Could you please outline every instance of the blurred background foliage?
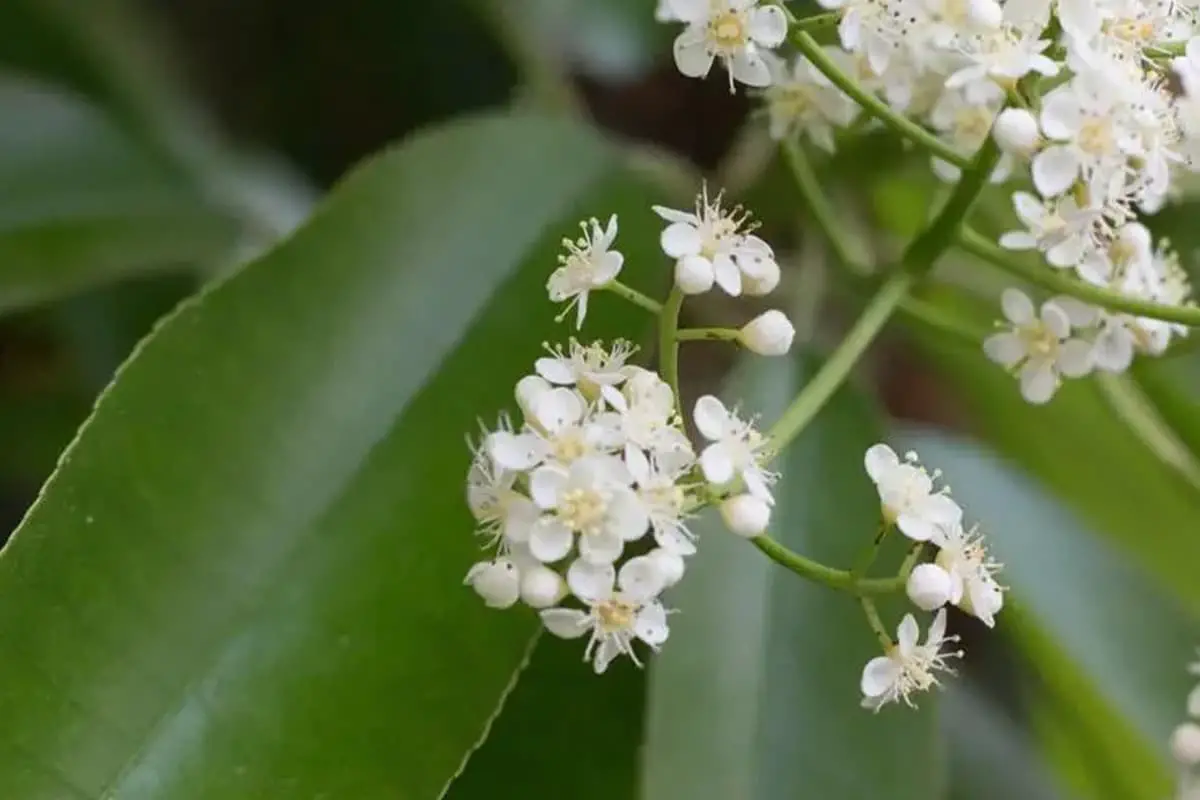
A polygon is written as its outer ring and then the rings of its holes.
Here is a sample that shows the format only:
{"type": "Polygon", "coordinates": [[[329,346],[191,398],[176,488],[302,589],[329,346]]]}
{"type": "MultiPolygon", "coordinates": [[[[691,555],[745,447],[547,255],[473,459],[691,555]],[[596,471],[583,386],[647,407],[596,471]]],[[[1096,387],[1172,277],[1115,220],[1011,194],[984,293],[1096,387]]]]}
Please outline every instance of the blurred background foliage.
{"type": "MultiPolygon", "coordinates": [[[[844,798],[1162,798],[1171,791],[1165,743],[1190,687],[1184,668],[1200,635],[1200,360],[1189,350],[1138,369],[1130,379],[1073,382],[1048,408],[1031,408],[973,346],[903,319],[788,457],[778,536],[804,552],[844,562],[875,519],[860,453],[880,436],[915,450],[946,473],[958,498],[993,541],[1013,597],[996,632],[953,618],[968,653],[958,680],[915,712],[892,709],[876,719],[855,707],[857,673],[873,644],[844,601],[772,569],[757,553],[713,529],[675,601],[682,608],[669,647],[644,673],[624,665],[600,681],[587,673],[573,645],[542,641],[491,730],[450,788],[449,797],[844,798]]],[[[655,197],[684,203],[704,175],[753,209],[790,261],[784,295],[809,331],[807,351],[793,364],[738,365],[728,349],[702,344],[684,351],[688,392],[724,390],[771,416],[796,390],[862,300],[861,285],[829,269],[744,94],[730,95],[722,75],[700,83],[675,75],[669,56],[672,29],[653,22],[653,0],[366,0],[337,4],[308,0],[5,0],[0,11],[0,482],[8,531],[16,526],[103,388],[142,338],[181,301],[287,238],[353,165],[415,132],[485,110],[519,108],[583,120],[619,144],[623,162],[647,189],[602,194],[630,210],[655,197]]],[[[867,132],[820,166],[823,180],[880,264],[920,225],[939,194],[920,156],[867,132]]],[[[940,283],[922,296],[932,307],[979,329],[994,313],[1002,277],[965,258],[940,265],[940,283]]],[[[1151,222],[1175,241],[1189,266],[1200,264],[1196,204],[1186,197],[1151,222]]],[[[698,303],[688,312],[710,324],[741,322],[751,310],[736,304],[698,303]]],[[[404,782],[384,778],[332,797],[431,797],[396,790],[404,782]]],[[[533,291],[520,312],[488,322],[501,332],[551,310],[533,291]]],[[[135,781],[112,797],[190,797],[194,794],[135,781]]],[[[490,223],[444,208],[447,230],[485,235],[490,223]]],[[[1004,229],[1009,213],[1002,200],[981,209],[981,229],[1004,229]]],[[[438,735],[437,719],[416,718],[410,727],[438,735]]],[[[429,773],[414,785],[439,787],[452,776],[429,773]]],[[[265,782],[279,798],[312,795],[265,782]]],[[[7,743],[40,764],[19,734],[7,743]]]]}

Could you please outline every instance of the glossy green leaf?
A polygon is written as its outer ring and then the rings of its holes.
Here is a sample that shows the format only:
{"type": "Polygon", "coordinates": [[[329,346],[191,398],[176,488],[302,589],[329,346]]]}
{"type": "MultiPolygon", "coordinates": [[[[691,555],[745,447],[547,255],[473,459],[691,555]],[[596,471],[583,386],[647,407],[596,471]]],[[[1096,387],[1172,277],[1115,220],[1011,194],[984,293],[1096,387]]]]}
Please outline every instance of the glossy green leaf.
{"type": "MultiPolygon", "coordinates": [[[[918,450],[925,462],[942,469],[969,521],[979,522],[995,558],[1005,565],[1002,580],[1011,589],[1011,601],[1020,611],[1016,625],[1017,637],[1031,652],[1033,670],[1044,692],[1060,695],[1060,702],[1075,708],[1087,726],[1109,716],[1118,722],[1102,726],[1110,738],[1125,730],[1122,762],[1111,767],[1124,785],[1138,787],[1139,796],[1161,796],[1166,788],[1165,742],[1183,712],[1184,699],[1191,685],[1185,669],[1200,633],[1200,620],[1138,567],[1119,556],[1104,539],[1083,528],[1077,519],[1029,481],[983,448],[968,441],[930,432],[911,432],[900,439],[904,446],[918,450]],[[1085,710],[1101,705],[1110,710],[1090,714],[1085,710]]],[[[1112,464],[1117,477],[1123,477],[1124,465],[1112,464]]],[[[1143,529],[1149,546],[1156,531],[1143,529]]]]}
{"type": "MultiPolygon", "coordinates": [[[[1194,609],[1200,609],[1200,582],[1196,581],[1193,565],[1200,562],[1200,538],[1195,535],[1195,522],[1200,516],[1200,495],[1151,451],[1135,432],[1121,423],[1094,380],[1068,381],[1050,403],[1038,408],[1022,400],[1015,379],[983,357],[979,350],[958,347],[924,334],[915,339],[943,377],[964,399],[974,425],[995,448],[1042,482],[1095,531],[1118,545],[1121,552],[1146,568],[1194,609]]],[[[934,297],[951,313],[974,314],[977,320],[998,312],[964,294],[947,290],[934,297]]]]}
{"type": "Polygon", "coordinates": [[[240,233],[237,223],[164,165],[149,156],[102,115],[78,99],[45,86],[11,79],[0,80],[0,313],[44,301],[90,286],[145,272],[190,267],[230,255],[240,233]]]}
{"type": "MultiPolygon", "coordinates": [[[[877,715],[860,708],[859,677],[863,666],[879,649],[854,598],[807,582],[773,564],[750,544],[722,530],[719,521],[708,518],[701,527],[699,551],[670,600],[681,612],[672,618],[672,636],[651,671],[644,791],[648,800],[803,797],[887,797],[923,800],[937,796],[943,784],[943,766],[936,731],[936,697],[921,697],[920,711],[891,707],[877,715]]],[[[879,422],[872,410],[848,388],[839,393],[781,460],[773,535],[798,552],[842,568],[854,564],[879,527],[878,498],[861,465],[865,450],[878,440],[879,422]]],[[[794,397],[808,372],[759,358],[730,385],[728,397],[769,421],[794,397]]],[[[900,620],[894,608],[885,608],[885,621],[894,627],[900,620]]],[[[894,551],[879,566],[895,565],[894,551]]]]}
{"type": "MultiPolygon", "coordinates": [[[[465,569],[481,555],[463,499],[467,432],[511,403],[511,390],[549,338],[566,337],[543,293],[561,236],[574,233],[576,216],[623,212],[622,242],[631,282],[655,267],[659,224],[643,191],[620,176],[618,157],[593,135],[567,122],[500,116],[468,120],[427,132],[357,170],[293,238],[180,309],[143,343],[109,389],[0,562],[0,639],[6,647],[0,670],[0,796],[30,798],[435,798],[482,734],[536,627],[532,613],[490,611],[461,583],[465,569]]],[[[646,314],[613,298],[594,298],[589,335],[636,331],[646,314]]]]}

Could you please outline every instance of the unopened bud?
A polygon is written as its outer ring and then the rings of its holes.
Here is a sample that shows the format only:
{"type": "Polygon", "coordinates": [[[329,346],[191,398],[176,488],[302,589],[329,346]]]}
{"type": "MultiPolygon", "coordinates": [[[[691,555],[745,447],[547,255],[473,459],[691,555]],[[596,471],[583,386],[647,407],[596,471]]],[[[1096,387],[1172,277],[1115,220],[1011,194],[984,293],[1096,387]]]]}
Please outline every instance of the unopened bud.
{"type": "Polygon", "coordinates": [[[685,569],[684,559],[678,554],[670,550],[660,547],[650,551],[647,556],[654,564],[661,575],[665,588],[675,585],[683,576],[685,569]]]}
{"type": "Polygon", "coordinates": [[[508,559],[501,558],[494,561],[478,563],[471,567],[464,581],[473,588],[489,607],[500,609],[507,608],[515,604],[520,594],[520,575],[514,564],[508,559]]]}
{"type": "Polygon", "coordinates": [[[770,310],[762,314],[744,326],[740,332],[740,342],[749,350],[757,354],[767,356],[780,356],[788,353],[795,337],[795,328],[787,317],[779,310],[770,310]]]}
{"type": "Polygon", "coordinates": [[[1004,152],[1027,155],[1037,149],[1040,141],[1040,132],[1037,120],[1029,110],[1017,108],[1007,108],[998,115],[993,126],[992,134],[997,144],[1004,152]]]}
{"type": "Polygon", "coordinates": [[[910,600],[915,606],[924,611],[933,611],[943,607],[949,602],[952,591],[952,583],[950,575],[943,569],[935,564],[927,563],[916,566],[909,576],[906,586],[906,591],[910,600]]]}
{"type": "Polygon", "coordinates": [[[1170,739],[1170,745],[1173,756],[1178,763],[1191,767],[1200,764],[1200,725],[1189,722],[1181,725],[1175,730],[1170,739]]]}
{"type": "Polygon", "coordinates": [[[967,6],[967,13],[971,22],[980,27],[991,30],[998,29],[1003,24],[1003,12],[1000,5],[994,0],[970,0],[967,6]]]}
{"type": "Polygon", "coordinates": [[[745,538],[753,538],[762,534],[768,527],[772,508],[763,500],[748,493],[727,498],[720,506],[720,513],[726,525],[734,533],[745,538]]]}
{"type": "Polygon", "coordinates": [[[709,291],[713,286],[715,279],[713,267],[710,261],[698,256],[688,256],[678,259],[675,266],[675,282],[682,293],[690,295],[699,294],[709,291]]]}
{"type": "Polygon", "coordinates": [[[517,402],[526,418],[532,417],[534,405],[537,398],[546,391],[553,388],[549,382],[537,375],[531,375],[521,378],[516,385],[515,394],[517,402]]]}
{"type": "Polygon", "coordinates": [[[565,583],[559,574],[553,570],[542,565],[538,565],[523,572],[520,579],[520,597],[529,606],[536,609],[546,608],[555,604],[565,596],[566,590],[565,583]]]}

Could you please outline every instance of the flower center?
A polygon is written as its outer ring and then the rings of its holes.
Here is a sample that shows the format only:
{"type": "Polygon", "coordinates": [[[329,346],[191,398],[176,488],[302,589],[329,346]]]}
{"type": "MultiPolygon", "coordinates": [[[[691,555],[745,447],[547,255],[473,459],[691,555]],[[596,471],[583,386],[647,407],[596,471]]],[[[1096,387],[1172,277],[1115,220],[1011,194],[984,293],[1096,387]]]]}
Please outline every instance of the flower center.
{"type": "Polygon", "coordinates": [[[1030,356],[1042,358],[1053,358],[1057,353],[1060,342],[1058,337],[1041,322],[1035,322],[1020,329],[1019,335],[1025,345],[1026,351],[1030,356]]]}
{"type": "Polygon", "coordinates": [[[642,490],[642,496],[646,504],[660,510],[664,513],[671,516],[680,516],[686,502],[686,495],[683,489],[672,482],[665,482],[659,485],[647,487],[642,490]]]}
{"type": "Polygon", "coordinates": [[[728,10],[716,16],[710,20],[708,28],[709,38],[715,49],[722,52],[730,52],[743,48],[748,42],[747,27],[742,14],[733,10],[728,10]]]}
{"type": "Polygon", "coordinates": [[[637,610],[636,606],[620,599],[611,599],[599,603],[595,608],[595,613],[602,633],[609,634],[626,630],[632,626],[637,610]]]}
{"type": "Polygon", "coordinates": [[[1079,146],[1086,152],[1095,156],[1101,156],[1113,153],[1115,149],[1115,141],[1110,124],[1105,118],[1093,117],[1086,120],[1081,126],[1078,138],[1079,146]]]}
{"type": "Polygon", "coordinates": [[[562,464],[569,464],[585,455],[589,449],[581,430],[573,429],[562,432],[553,442],[552,451],[554,458],[562,464]]]}
{"type": "Polygon", "coordinates": [[[993,117],[990,111],[984,107],[973,107],[962,110],[956,115],[955,124],[956,133],[960,139],[971,141],[980,140],[986,137],[991,128],[993,117]]]}
{"type": "Polygon", "coordinates": [[[558,517],[566,527],[585,535],[594,534],[600,532],[607,510],[607,499],[604,494],[593,489],[570,489],[563,495],[558,507],[558,517]]]}
{"type": "Polygon", "coordinates": [[[1113,37],[1129,43],[1136,44],[1151,40],[1155,35],[1155,27],[1152,22],[1143,19],[1131,18],[1109,20],[1102,25],[1102,30],[1113,37]]]}

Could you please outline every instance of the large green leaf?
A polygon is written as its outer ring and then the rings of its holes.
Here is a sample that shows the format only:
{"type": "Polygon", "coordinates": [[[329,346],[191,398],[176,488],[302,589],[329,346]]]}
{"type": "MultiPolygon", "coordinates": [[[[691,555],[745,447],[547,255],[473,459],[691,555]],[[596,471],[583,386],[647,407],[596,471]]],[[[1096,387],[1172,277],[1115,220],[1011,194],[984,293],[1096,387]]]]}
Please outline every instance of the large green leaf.
{"type": "MultiPolygon", "coordinates": [[[[1118,544],[1124,553],[1141,563],[1195,609],[1200,609],[1200,582],[1196,581],[1193,565],[1200,562],[1200,537],[1195,535],[1195,522],[1200,516],[1200,495],[1158,457],[1135,432],[1120,422],[1097,383],[1091,380],[1068,381],[1049,404],[1037,408],[1021,399],[1015,380],[1000,368],[986,360],[980,350],[966,349],[925,334],[915,338],[946,380],[954,386],[968,406],[974,426],[1002,453],[1042,481],[1096,531],[1118,544]]],[[[935,296],[949,312],[984,318],[999,312],[959,292],[945,291],[935,296]]]]}
{"type": "MultiPolygon", "coordinates": [[[[672,637],[652,666],[648,735],[644,758],[645,792],[649,800],[802,797],[888,797],[922,800],[937,796],[944,781],[936,731],[935,696],[920,697],[920,711],[892,707],[877,715],[859,707],[858,675],[878,647],[854,598],[809,583],[771,563],[751,545],[722,530],[719,522],[709,518],[702,527],[699,551],[671,599],[681,612],[672,619],[672,637]]],[[[877,440],[878,417],[848,388],[828,405],[783,458],[772,533],[794,550],[837,566],[853,565],[878,528],[878,501],[862,467],[864,451],[877,440]]],[[[747,410],[771,420],[795,394],[808,370],[790,369],[776,360],[757,360],[731,384],[729,400],[742,399],[747,410]]],[[[884,616],[893,627],[900,617],[890,612],[884,616]]]]}
{"type": "MultiPolygon", "coordinates": [[[[176,312],[125,364],[0,561],[0,640],[6,644],[0,667],[0,797],[161,798],[436,797],[483,730],[536,628],[532,614],[489,612],[461,583],[465,568],[480,555],[461,496],[468,458],[461,437],[510,402],[512,387],[548,338],[563,336],[543,292],[560,236],[573,232],[575,215],[624,212],[622,243],[635,285],[643,255],[656,249],[658,223],[642,190],[621,178],[615,153],[591,134],[566,122],[500,116],[465,121],[424,134],[358,170],[295,237],[176,312]]],[[[596,298],[588,332],[636,332],[642,312],[611,298],[596,298]]]]}
{"type": "MultiPolygon", "coordinates": [[[[1088,759],[1093,770],[1105,767],[1121,777],[1120,785],[1138,788],[1138,796],[1153,797],[1166,791],[1165,741],[1181,716],[1190,681],[1184,668],[1191,657],[1200,626],[1184,607],[1136,566],[1117,555],[1106,541],[1082,527],[1077,519],[991,453],[969,441],[935,433],[914,431],[902,437],[903,444],[918,450],[927,461],[943,469],[969,519],[980,522],[996,558],[1006,566],[1002,576],[1020,613],[1013,620],[1018,638],[1030,653],[1042,700],[1031,707],[1055,717],[1054,724],[1062,727],[1064,710],[1073,708],[1085,722],[1068,729],[1095,727],[1103,729],[1098,742],[1121,740],[1121,748],[1101,745],[1112,756],[1121,753],[1120,763],[1107,766],[1102,758],[1088,759]],[[1045,696],[1059,697],[1052,712],[1047,710],[1045,696]],[[1115,721],[1100,725],[1107,716],[1115,721]]],[[[1121,477],[1125,467],[1115,463],[1111,468],[1121,477]]],[[[1150,542],[1156,531],[1149,527],[1144,532],[1150,542]]]]}
{"type": "Polygon", "coordinates": [[[240,233],[236,222],[165,165],[148,155],[100,114],[79,99],[45,86],[9,78],[0,81],[0,313],[60,296],[91,285],[149,271],[187,267],[214,261],[231,253],[240,233]]]}

